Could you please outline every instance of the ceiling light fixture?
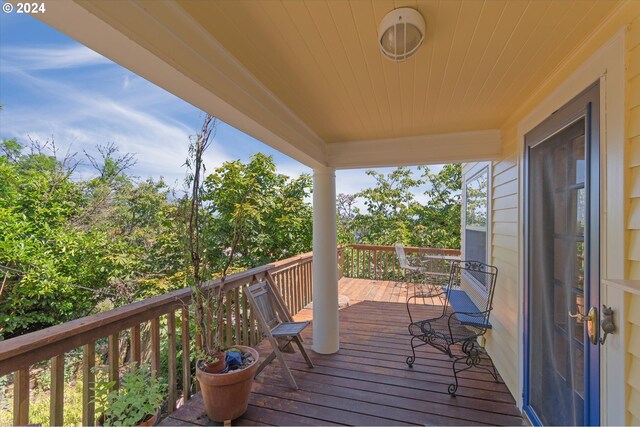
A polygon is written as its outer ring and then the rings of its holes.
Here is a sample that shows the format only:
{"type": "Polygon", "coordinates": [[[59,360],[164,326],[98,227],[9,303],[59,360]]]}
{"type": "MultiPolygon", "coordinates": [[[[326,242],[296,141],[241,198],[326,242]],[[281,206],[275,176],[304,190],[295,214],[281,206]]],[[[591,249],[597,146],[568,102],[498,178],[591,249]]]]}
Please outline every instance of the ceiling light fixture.
{"type": "Polygon", "coordinates": [[[415,9],[406,7],[395,9],[384,16],[379,26],[378,35],[378,40],[381,51],[388,59],[397,62],[405,61],[415,54],[424,41],[426,25],[422,15],[415,9]]]}

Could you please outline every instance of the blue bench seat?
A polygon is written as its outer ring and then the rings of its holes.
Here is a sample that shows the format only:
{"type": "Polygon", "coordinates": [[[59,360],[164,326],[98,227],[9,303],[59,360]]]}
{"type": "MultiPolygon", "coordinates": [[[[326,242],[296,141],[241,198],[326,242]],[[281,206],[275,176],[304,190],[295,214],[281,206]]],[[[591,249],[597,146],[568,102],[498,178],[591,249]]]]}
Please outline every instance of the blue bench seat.
{"type": "Polygon", "coordinates": [[[460,313],[458,312],[481,312],[470,298],[465,291],[457,289],[449,289],[449,303],[456,313],[455,315],[463,325],[468,326],[491,329],[492,327],[490,323],[485,323],[486,316],[472,316],[460,313]]]}

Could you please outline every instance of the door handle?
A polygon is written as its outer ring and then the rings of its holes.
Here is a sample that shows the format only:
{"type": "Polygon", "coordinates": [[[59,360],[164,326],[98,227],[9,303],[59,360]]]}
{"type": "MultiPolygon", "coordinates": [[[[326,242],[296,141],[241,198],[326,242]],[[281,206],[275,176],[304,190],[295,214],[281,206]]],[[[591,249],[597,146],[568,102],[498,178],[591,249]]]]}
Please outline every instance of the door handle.
{"type": "Polygon", "coordinates": [[[580,313],[572,314],[570,311],[568,314],[570,318],[575,318],[577,322],[583,322],[591,320],[588,314],[587,316],[586,316],[580,313]]]}
{"type": "Polygon", "coordinates": [[[569,311],[568,314],[570,318],[575,318],[577,322],[581,322],[582,323],[587,322],[587,329],[589,338],[592,344],[597,344],[597,329],[596,325],[597,321],[597,307],[591,307],[587,315],[584,315],[578,312],[579,313],[574,314],[569,311]]]}

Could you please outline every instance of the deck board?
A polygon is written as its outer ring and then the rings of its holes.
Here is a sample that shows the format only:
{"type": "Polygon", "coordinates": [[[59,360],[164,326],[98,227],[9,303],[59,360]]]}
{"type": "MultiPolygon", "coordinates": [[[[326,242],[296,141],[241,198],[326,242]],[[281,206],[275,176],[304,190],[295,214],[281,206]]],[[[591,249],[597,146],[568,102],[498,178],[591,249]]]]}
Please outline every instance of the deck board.
{"type": "MultiPolygon", "coordinates": [[[[495,383],[490,375],[476,370],[470,370],[459,374],[460,386],[456,397],[449,397],[447,387],[452,379],[450,358],[427,345],[417,350],[418,358],[411,370],[405,363],[406,356],[410,354],[409,338],[406,329],[408,319],[405,302],[408,285],[394,282],[342,278],[339,291],[350,299],[350,305],[340,311],[340,351],[330,356],[312,352],[312,325],[304,331],[304,344],[315,365],[314,369],[308,368],[299,352],[284,355],[300,389],[291,390],[277,362],[273,362],[255,380],[248,410],[242,417],[234,421],[233,425],[470,425],[523,425],[523,420],[511,395],[503,383],[495,383]]],[[[194,398],[163,420],[159,425],[216,425],[205,416],[201,397],[198,393],[194,398]]],[[[437,306],[416,306],[416,311],[425,316],[442,309],[437,306]]],[[[258,348],[263,358],[271,351],[264,341],[258,348]]],[[[299,315],[310,319],[311,310],[303,309],[299,315]]]]}

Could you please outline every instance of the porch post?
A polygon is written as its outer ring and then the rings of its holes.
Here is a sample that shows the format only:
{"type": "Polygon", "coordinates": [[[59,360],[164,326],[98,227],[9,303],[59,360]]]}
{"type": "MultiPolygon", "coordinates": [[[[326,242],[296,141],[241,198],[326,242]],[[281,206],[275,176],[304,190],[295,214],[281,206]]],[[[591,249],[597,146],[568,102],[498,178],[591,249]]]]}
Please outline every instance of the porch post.
{"type": "Polygon", "coordinates": [[[339,348],[338,293],[337,252],[336,207],[335,168],[323,167],[314,169],[313,182],[313,322],[313,350],[319,353],[328,354],[337,352],[339,348]]]}

